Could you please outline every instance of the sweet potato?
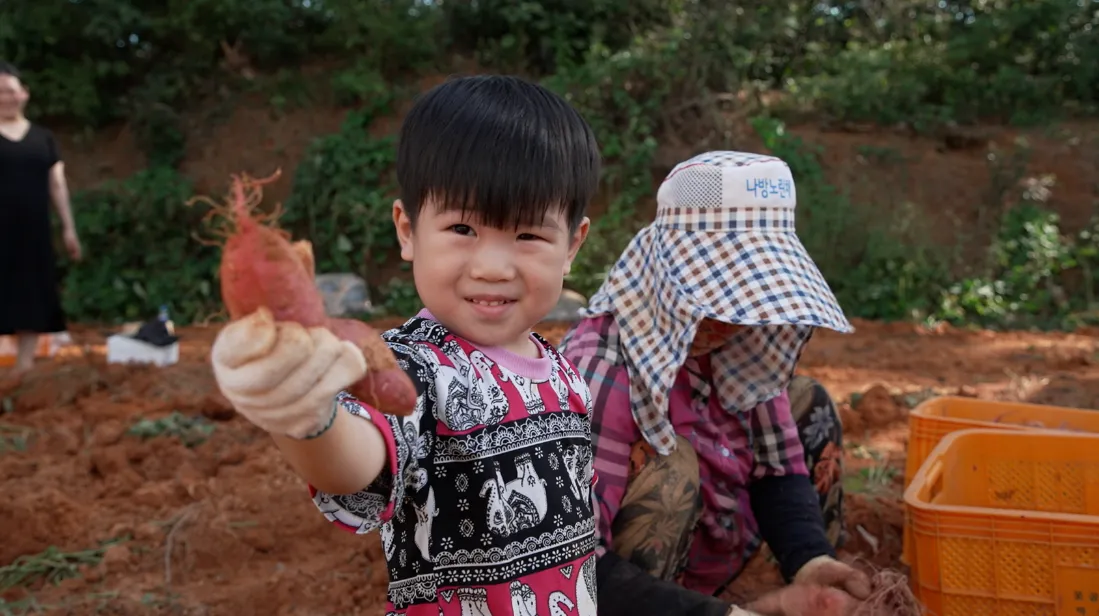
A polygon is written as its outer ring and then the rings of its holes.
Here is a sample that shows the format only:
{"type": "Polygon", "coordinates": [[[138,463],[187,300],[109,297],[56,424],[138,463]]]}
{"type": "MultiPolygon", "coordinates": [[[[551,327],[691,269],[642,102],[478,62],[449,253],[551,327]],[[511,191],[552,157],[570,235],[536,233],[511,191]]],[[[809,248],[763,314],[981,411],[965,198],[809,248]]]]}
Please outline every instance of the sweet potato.
{"type": "Polygon", "coordinates": [[[351,319],[329,319],[326,323],[326,327],[340,338],[355,343],[362,351],[370,369],[366,375],[349,389],[351,394],[385,412],[400,415],[410,414],[417,401],[417,393],[408,376],[396,363],[395,357],[389,348],[375,331],[363,322],[351,319]]]}
{"type": "Polygon", "coordinates": [[[417,392],[409,377],[397,364],[394,355],[375,330],[364,322],[348,319],[334,319],[327,316],[322,297],[314,283],[314,259],[309,241],[291,242],[288,233],[273,224],[274,215],[268,221],[253,211],[262,198],[262,186],[280,176],[277,170],[271,177],[258,179],[242,174],[232,176],[232,186],[228,205],[221,205],[205,197],[195,198],[213,206],[211,214],[220,214],[229,224],[220,262],[221,296],[231,319],[238,319],[264,307],[271,311],[277,321],[293,321],[307,327],[325,326],[339,338],[352,342],[362,350],[368,366],[368,374],[348,389],[356,397],[382,412],[402,416],[409,415],[415,407],[417,392]]]}

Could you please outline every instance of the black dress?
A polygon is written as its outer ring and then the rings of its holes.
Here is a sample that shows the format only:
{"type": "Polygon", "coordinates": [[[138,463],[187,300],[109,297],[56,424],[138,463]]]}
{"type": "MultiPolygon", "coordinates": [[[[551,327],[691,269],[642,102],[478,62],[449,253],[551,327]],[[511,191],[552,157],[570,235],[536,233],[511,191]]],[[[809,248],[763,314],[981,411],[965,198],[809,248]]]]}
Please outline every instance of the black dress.
{"type": "Polygon", "coordinates": [[[13,141],[0,134],[0,336],[19,332],[48,333],[64,331],[67,326],[59,297],[55,251],[53,246],[50,214],[49,171],[61,158],[53,133],[48,130],[33,124],[21,141],[13,141]]]}

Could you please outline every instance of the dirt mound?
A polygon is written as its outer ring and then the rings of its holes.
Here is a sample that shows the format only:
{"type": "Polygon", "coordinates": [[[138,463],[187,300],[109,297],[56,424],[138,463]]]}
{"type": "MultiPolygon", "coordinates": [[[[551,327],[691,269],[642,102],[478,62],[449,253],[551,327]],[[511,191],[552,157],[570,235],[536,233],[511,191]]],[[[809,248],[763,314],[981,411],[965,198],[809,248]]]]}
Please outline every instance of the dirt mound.
{"type": "Polygon", "coordinates": [[[876,384],[858,396],[852,405],[841,405],[841,418],[845,426],[855,432],[863,430],[886,427],[907,420],[908,409],[894,397],[884,385],[876,384]]]}

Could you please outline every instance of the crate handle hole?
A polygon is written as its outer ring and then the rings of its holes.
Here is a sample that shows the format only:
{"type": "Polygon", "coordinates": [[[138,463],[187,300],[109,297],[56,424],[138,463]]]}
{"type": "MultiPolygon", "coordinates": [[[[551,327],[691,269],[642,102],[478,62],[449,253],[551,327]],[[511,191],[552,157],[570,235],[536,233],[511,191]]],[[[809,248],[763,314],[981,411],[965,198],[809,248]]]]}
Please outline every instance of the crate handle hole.
{"type": "Polygon", "coordinates": [[[935,460],[928,468],[926,485],[928,486],[928,501],[933,503],[941,492],[943,487],[942,468],[943,464],[941,460],[935,460]]]}

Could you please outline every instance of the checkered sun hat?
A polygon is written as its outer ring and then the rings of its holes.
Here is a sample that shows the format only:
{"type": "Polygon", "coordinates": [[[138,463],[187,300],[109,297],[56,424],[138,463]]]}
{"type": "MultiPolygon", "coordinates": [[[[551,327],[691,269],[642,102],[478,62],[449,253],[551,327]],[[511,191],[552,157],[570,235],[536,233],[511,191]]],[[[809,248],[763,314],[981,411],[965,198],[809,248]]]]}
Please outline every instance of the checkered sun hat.
{"type": "Polygon", "coordinates": [[[640,431],[655,449],[664,455],[674,449],[675,435],[667,416],[667,394],[685,362],[699,323],[705,318],[748,326],[710,357],[716,388],[729,412],[745,411],[780,394],[788,384],[799,357],[815,328],[823,327],[845,333],[853,331],[834,295],[797,236],[795,228],[796,189],[789,166],[777,157],[730,151],[705,152],[674,167],[659,188],[656,220],[633,238],[589,304],[586,315],[614,314],[619,328],[621,348],[630,370],[633,414],[640,431]]]}

